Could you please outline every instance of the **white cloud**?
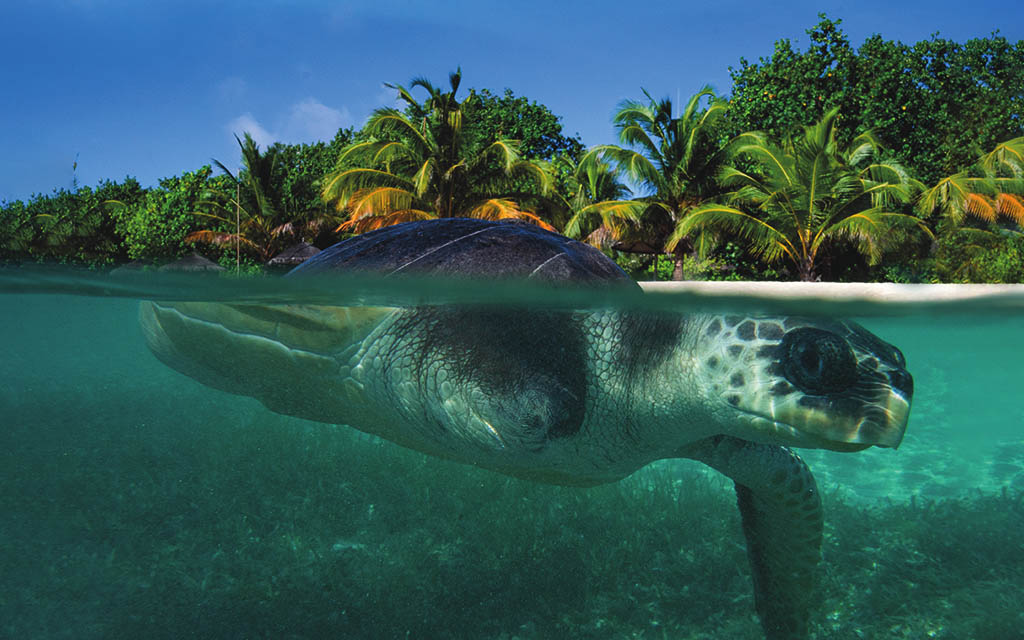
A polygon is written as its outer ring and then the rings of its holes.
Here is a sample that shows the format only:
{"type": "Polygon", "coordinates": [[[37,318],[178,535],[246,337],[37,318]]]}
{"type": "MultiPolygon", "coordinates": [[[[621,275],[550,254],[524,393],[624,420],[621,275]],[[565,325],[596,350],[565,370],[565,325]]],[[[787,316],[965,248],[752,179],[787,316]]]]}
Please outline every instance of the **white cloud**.
{"type": "Polygon", "coordinates": [[[353,120],[348,110],[344,107],[340,110],[329,107],[310,97],[292,106],[284,128],[285,137],[289,140],[299,142],[305,142],[321,140],[326,141],[332,140],[339,129],[352,124],[353,120]]]}
{"type": "Polygon", "coordinates": [[[241,138],[247,131],[262,149],[276,142],[295,143],[303,142],[328,141],[333,139],[339,129],[353,124],[353,120],[347,108],[343,107],[339,110],[329,107],[311,97],[291,105],[286,116],[278,120],[278,125],[271,130],[266,128],[250,113],[245,113],[228,122],[227,129],[241,138]]]}
{"type": "Polygon", "coordinates": [[[227,127],[229,131],[241,139],[245,133],[249,133],[255,142],[263,148],[267,147],[277,141],[277,136],[269,132],[249,113],[245,113],[231,121],[227,127]]]}

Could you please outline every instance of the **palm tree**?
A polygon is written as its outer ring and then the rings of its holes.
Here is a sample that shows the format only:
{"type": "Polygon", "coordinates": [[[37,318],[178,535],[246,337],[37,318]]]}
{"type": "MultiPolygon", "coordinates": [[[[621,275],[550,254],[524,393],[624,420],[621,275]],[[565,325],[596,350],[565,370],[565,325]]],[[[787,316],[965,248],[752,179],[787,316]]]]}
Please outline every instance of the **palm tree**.
{"type": "Polygon", "coordinates": [[[801,280],[810,281],[820,278],[820,258],[838,241],[852,241],[855,247],[874,264],[885,250],[904,237],[900,232],[917,227],[931,234],[921,219],[897,211],[901,206],[909,202],[920,187],[898,163],[873,161],[880,144],[870,132],[859,135],[845,148],[839,148],[836,139],[837,110],[832,110],[813,126],[805,127],[802,135],[777,145],[764,141],[749,142],[737,148],[737,152],[755,163],[760,171],[747,173],[735,167],[725,167],[720,176],[723,185],[734,190],[723,199],[727,204],[708,203],[698,209],[678,227],[669,242],[670,246],[695,230],[708,229],[732,232],[749,241],[751,250],[769,262],[785,259],[792,264],[801,280]]]}
{"type": "Polygon", "coordinates": [[[1018,225],[1024,226],[1024,137],[1019,137],[999,144],[991,152],[981,155],[973,167],[944,178],[931,188],[923,192],[917,202],[918,213],[926,217],[936,211],[955,226],[961,226],[968,215],[989,223],[995,223],[1000,218],[1006,218],[1018,225]]]}
{"type": "Polygon", "coordinates": [[[444,93],[424,78],[414,78],[409,87],[426,89],[428,96],[423,105],[416,101],[405,87],[389,84],[408,105],[405,113],[393,108],[375,110],[363,130],[371,139],[350,145],[342,152],[335,170],[324,179],[323,198],[348,214],[348,220],[338,227],[339,231],[361,232],[406,221],[452,217],[475,217],[489,219],[517,218],[530,221],[550,229],[550,225],[521,205],[522,198],[536,194],[515,193],[513,185],[516,180],[530,180],[539,195],[550,188],[551,178],[541,165],[520,159],[517,142],[503,139],[492,140],[482,145],[471,145],[466,134],[466,105],[471,96],[462,101],[455,99],[462,75],[457,71],[449,75],[450,91],[444,93]]]}
{"type": "Polygon", "coordinates": [[[641,246],[640,251],[672,252],[675,263],[672,279],[681,279],[684,255],[707,247],[712,237],[703,233],[697,237],[679,236],[671,246],[666,245],[668,239],[699,206],[723,193],[716,179],[719,172],[731,159],[738,140],[723,142],[720,136],[720,123],[729,103],[717,97],[707,86],[689,99],[681,114],[673,117],[673,105],[669,99],[655,100],[645,90],[646,102],[627,100],[621,103],[614,121],[621,143],[631,148],[609,145],[594,147],[582,162],[590,162],[590,156],[597,156],[610,162],[632,181],[647,190],[648,195],[638,198],[630,210],[618,202],[607,205],[616,215],[616,230],[622,239],[618,247],[641,246]],[[701,102],[708,97],[706,108],[701,102]]]}
{"type": "Polygon", "coordinates": [[[242,153],[243,170],[237,176],[220,161],[214,160],[215,165],[230,179],[233,188],[210,192],[210,197],[197,204],[202,210],[195,214],[218,222],[221,229],[205,229],[190,233],[184,239],[188,242],[202,242],[225,246],[245,247],[249,251],[255,253],[261,262],[265,262],[278,253],[299,232],[299,225],[288,217],[281,202],[276,182],[278,147],[272,146],[262,153],[250,134],[246,132],[243,140],[236,137],[242,153]]]}
{"type": "Polygon", "coordinates": [[[620,172],[595,154],[587,154],[579,163],[568,157],[558,157],[554,162],[567,176],[564,187],[565,195],[558,194],[557,208],[565,212],[567,218],[562,231],[568,237],[581,239],[601,249],[609,249],[622,238],[628,227],[636,224],[638,215],[645,206],[627,198],[632,194],[630,189],[620,181],[620,172]]]}

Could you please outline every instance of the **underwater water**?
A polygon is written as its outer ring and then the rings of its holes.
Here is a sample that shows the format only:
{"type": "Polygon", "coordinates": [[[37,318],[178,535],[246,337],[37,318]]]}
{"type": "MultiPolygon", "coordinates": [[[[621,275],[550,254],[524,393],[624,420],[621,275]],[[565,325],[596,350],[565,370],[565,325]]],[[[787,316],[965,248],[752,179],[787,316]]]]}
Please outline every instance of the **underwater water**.
{"type": "MultiPolygon", "coordinates": [[[[620,482],[586,489],[542,485],[426,456],[350,429],[273,414],[256,401],[210,389],[162,365],[148,351],[137,323],[139,297],[273,299],[281,285],[205,284],[137,279],[124,285],[72,274],[35,280],[0,279],[0,637],[11,638],[541,638],[763,638],[754,610],[748,564],[731,482],[691,460],[660,460],[620,482]]],[[[855,320],[903,351],[916,383],[910,424],[899,450],[871,449],[855,453],[800,451],[818,479],[826,512],[823,566],[811,632],[815,638],[1024,639],[1024,334],[1019,311],[966,303],[941,308],[862,306],[855,320]]],[[[690,312],[696,303],[692,297],[667,295],[657,303],[690,312]]],[[[378,303],[371,289],[353,299],[378,303]]]]}

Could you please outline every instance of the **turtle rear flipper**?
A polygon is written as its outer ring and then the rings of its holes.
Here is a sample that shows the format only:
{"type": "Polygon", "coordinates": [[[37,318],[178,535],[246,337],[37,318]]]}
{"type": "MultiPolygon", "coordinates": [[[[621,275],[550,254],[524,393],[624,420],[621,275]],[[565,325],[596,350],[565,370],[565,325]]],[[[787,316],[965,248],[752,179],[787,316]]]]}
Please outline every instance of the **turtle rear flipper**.
{"type": "Polygon", "coordinates": [[[786,447],[754,443],[726,436],[718,436],[699,442],[686,452],[686,456],[701,461],[734,480],[752,572],[756,607],[768,640],[802,640],[808,637],[807,627],[810,609],[814,602],[816,571],[820,559],[823,525],[821,502],[814,478],[802,459],[786,447]]]}

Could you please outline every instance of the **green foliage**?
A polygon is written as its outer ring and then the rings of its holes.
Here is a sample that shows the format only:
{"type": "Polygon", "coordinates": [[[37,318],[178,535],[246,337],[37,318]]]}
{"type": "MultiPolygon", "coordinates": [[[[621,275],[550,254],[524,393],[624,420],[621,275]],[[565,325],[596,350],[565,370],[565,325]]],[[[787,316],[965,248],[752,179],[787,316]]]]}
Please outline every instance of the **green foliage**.
{"type": "Polygon", "coordinates": [[[560,119],[545,106],[531,101],[524,97],[516,97],[511,90],[506,88],[502,96],[496,96],[486,89],[471,92],[470,100],[466,103],[465,114],[469,123],[467,136],[472,139],[472,145],[483,149],[489,140],[498,139],[518,140],[520,155],[526,159],[551,161],[561,154],[577,159],[582,155],[583,146],[578,136],[568,137],[563,134],[560,119]]]}
{"type": "Polygon", "coordinates": [[[787,139],[781,144],[775,144],[754,135],[745,136],[745,142],[735,150],[755,163],[756,171],[746,172],[734,167],[726,167],[720,174],[721,185],[734,189],[724,200],[727,204],[708,203],[700,207],[677,227],[673,240],[696,229],[710,229],[733,234],[744,241],[753,253],[769,264],[783,260],[791,265],[801,280],[816,280],[822,275],[822,258],[844,243],[851,245],[872,263],[877,263],[885,251],[907,239],[915,227],[930,233],[920,219],[901,213],[900,208],[910,202],[921,186],[909,178],[905,169],[896,163],[874,161],[880,144],[870,133],[862,133],[843,147],[837,141],[837,109],[833,109],[814,125],[805,128],[802,136],[787,139]]]}
{"type": "Polygon", "coordinates": [[[833,22],[822,16],[822,21],[815,27],[807,31],[811,38],[811,44],[806,52],[795,51],[790,39],[781,39],[775,42],[773,55],[753,64],[740,57],[740,68],[729,68],[733,83],[729,117],[735,133],[759,130],[771,137],[783,138],[801,126],[809,124],[821,118],[827,111],[843,104],[847,98],[848,70],[855,53],[846,37],[839,28],[840,21],[833,22]]]}
{"type": "Polygon", "coordinates": [[[958,226],[964,224],[968,215],[975,220],[991,223],[1004,220],[1019,226],[1024,224],[1024,136],[999,143],[991,152],[980,156],[972,166],[940,180],[933,187],[922,193],[916,206],[923,217],[938,213],[941,217],[937,226],[958,226]]]}
{"type": "Polygon", "coordinates": [[[642,207],[627,199],[632,191],[621,182],[621,172],[595,154],[590,154],[578,161],[569,155],[565,154],[557,157],[551,165],[559,188],[556,193],[553,218],[561,222],[562,231],[567,237],[581,239],[590,244],[608,251],[619,235],[622,222],[633,223],[642,207]]]}
{"type": "Polygon", "coordinates": [[[186,242],[201,242],[223,247],[235,247],[264,263],[281,251],[290,243],[319,236],[327,225],[327,215],[315,194],[319,186],[319,172],[336,161],[337,149],[351,138],[351,131],[341,129],[331,145],[272,145],[262,152],[249,133],[237,140],[242,154],[243,169],[236,175],[220,161],[214,161],[224,174],[223,184],[211,188],[203,201],[197,203],[196,215],[206,219],[207,227],[190,233],[185,237],[186,242]]]}
{"type": "Polygon", "coordinates": [[[123,257],[123,248],[114,219],[108,212],[105,202],[114,199],[136,201],[142,197],[143,190],[135,179],[129,177],[121,184],[105,180],[94,189],[89,187],[56,190],[50,195],[35,194],[26,204],[21,201],[4,203],[0,210],[0,257],[9,260],[29,260],[79,263],[94,266],[108,264],[123,257]]]}
{"type": "Polygon", "coordinates": [[[338,229],[357,233],[405,221],[463,216],[490,219],[519,218],[550,227],[522,204],[523,196],[530,198],[544,195],[550,189],[551,179],[545,167],[521,157],[518,141],[492,137],[481,140],[471,124],[473,95],[461,101],[456,98],[462,75],[457,71],[449,75],[450,91],[444,93],[424,78],[415,78],[409,86],[426,90],[427,96],[421,104],[404,86],[390,85],[408,105],[405,113],[393,108],[382,108],[375,111],[363,129],[363,135],[343,151],[336,169],[324,179],[323,197],[349,218],[338,229]]]}
{"type": "MultiPolygon", "coordinates": [[[[788,39],[777,40],[770,55],[729,68],[733,84],[728,102],[703,89],[675,114],[670,100],[624,100],[613,122],[622,146],[604,145],[585,152],[578,136],[566,136],[561,119],[546,106],[513,93],[471,90],[465,99],[456,99],[461,74],[450,75],[451,91],[442,91],[420,77],[409,86],[427,93],[422,101],[396,85],[404,110],[379,109],[361,130],[341,129],[330,143],[242,147],[244,168],[236,175],[217,162],[226,175],[213,177],[208,167],[159,181],[159,186],[144,190],[134,179],[59,190],[24,201],[0,202],[0,261],[32,260],[103,264],[131,259],[154,261],[173,259],[190,250],[186,237],[230,250],[237,240],[253,261],[263,261],[300,238],[322,247],[336,240],[337,230],[360,231],[399,221],[451,215],[530,219],[601,247],[638,273],[665,271],[652,256],[672,252],[673,277],[773,278],[779,275],[751,252],[752,229],[728,223],[700,225],[687,221],[700,206],[721,199],[725,190],[717,178],[726,164],[749,177],[762,174],[766,165],[734,153],[757,132],[782,141],[836,111],[832,135],[838,148],[848,147],[870,131],[876,167],[899,167],[906,185],[914,177],[931,186],[916,203],[918,214],[941,239],[934,249],[920,238],[868,233],[877,220],[848,221],[815,267],[836,279],[884,278],[905,281],[1015,281],[1014,238],[979,235],[987,224],[999,223],[1016,232],[1024,222],[1024,40],[1014,43],[997,34],[960,43],[937,36],[910,45],[873,35],[855,48],[836,20],[821,14],[802,50],[788,39]],[[235,206],[245,218],[243,233],[235,235],[235,206]],[[644,190],[633,199],[623,180],[644,190]],[[620,251],[642,252],[630,258],[620,251]]],[[[887,209],[885,228],[911,210],[902,200],[887,209]]]]}
{"type": "Polygon", "coordinates": [[[1024,100],[1019,89],[1024,85],[1024,41],[1012,44],[999,35],[958,43],[937,37],[910,45],[871,36],[856,50],[840,28],[841,20],[830,20],[822,14],[820,23],[807,31],[811,42],[805,51],[796,50],[788,39],[777,40],[773,54],[754,63],[741,58],[739,68],[729,68],[733,82],[731,119],[734,133],[759,129],[774,137],[789,135],[796,127],[814,122],[831,109],[838,108],[844,119],[837,136],[845,144],[863,130],[872,129],[902,163],[915,169],[922,180],[931,183],[972,163],[978,148],[992,148],[997,142],[1024,135],[1024,100]]]}
{"type": "Polygon", "coordinates": [[[276,172],[273,178],[280,191],[280,201],[286,216],[302,229],[303,239],[312,240],[331,231],[327,223],[331,213],[331,207],[321,199],[322,178],[335,168],[341,151],[352,142],[355,136],[353,128],[340,129],[330,143],[319,142],[312,144],[287,145],[279,143],[273,145],[277,158],[276,172]]]}
{"type": "Polygon", "coordinates": [[[621,143],[627,146],[603,145],[591,149],[580,165],[600,159],[611,163],[624,175],[647,191],[647,195],[633,201],[631,206],[616,201],[594,205],[598,209],[612,210],[618,219],[609,229],[609,233],[619,242],[618,246],[631,246],[633,251],[650,252],[670,251],[675,255],[674,279],[682,278],[683,255],[690,252],[702,253],[712,245],[711,235],[700,233],[697,237],[675,232],[699,205],[723,193],[716,177],[722,167],[732,159],[738,139],[727,143],[723,138],[721,126],[728,107],[710,88],[706,87],[689,99],[681,113],[673,114],[673,105],[670,99],[655,100],[644,90],[646,101],[624,100],[614,119],[621,143]]]}
{"type": "Polygon", "coordinates": [[[936,281],[958,283],[1024,283],[1024,233],[994,230],[988,231],[970,228],[961,228],[942,235],[938,241],[930,264],[936,281]]]}
{"type": "Polygon", "coordinates": [[[148,190],[140,197],[132,199],[108,198],[107,207],[114,219],[118,234],[123,238],[128,257],[135,260],[152,261],[165,261],[180,257],[192,249],[183,241],[186,235],[200,228],[200,223],[193,214],[197,204],[217,181],[211,178],[212,170],[208,165],[195,171],[172,177],[161,179],[158,187],[148,190]]]}
{"type": "Polygon", "coordinates": [[[0,203],[0,260],[12,260],[29,257],[29,250],[35,236],[34,220],[24,202],[20,200],[0,203]]]}

